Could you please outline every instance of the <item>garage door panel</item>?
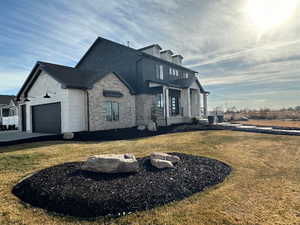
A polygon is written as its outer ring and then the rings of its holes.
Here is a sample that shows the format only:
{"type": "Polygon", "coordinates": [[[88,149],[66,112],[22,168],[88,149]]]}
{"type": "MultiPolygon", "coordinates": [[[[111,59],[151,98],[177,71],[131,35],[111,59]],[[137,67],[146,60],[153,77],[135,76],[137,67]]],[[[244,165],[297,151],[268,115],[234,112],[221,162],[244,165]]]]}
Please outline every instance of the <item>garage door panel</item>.
{"type": "Polygon", "coordinates": [[[33,132],[42,133],[61,133],[61,104],[59,103],[55,103],[51,104],[46,104],[42,105],[32,106],[32,118],[33,132]]]}

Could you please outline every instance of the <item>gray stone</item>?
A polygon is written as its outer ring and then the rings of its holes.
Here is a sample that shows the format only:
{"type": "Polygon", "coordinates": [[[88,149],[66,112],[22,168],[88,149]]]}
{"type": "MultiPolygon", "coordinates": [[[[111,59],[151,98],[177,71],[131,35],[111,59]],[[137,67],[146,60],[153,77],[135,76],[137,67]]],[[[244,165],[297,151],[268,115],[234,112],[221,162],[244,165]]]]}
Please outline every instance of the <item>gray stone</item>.
{"type": "Polygon", "coordinates": [[[241,116],[240,121],[248,121],[250,120],[246,117],[242,117],[241,116]]]}
{"type": "Polygon", "coordinates": [[[170,168],[174,168],[174,166],[171,161],[159,159],[150,159],[151,165],[159,169],[170,168]]]}
{"type": "Polygon", "coordinates": [[[180,158],[178,156],[172,155],[166,153],[158,152],[153,152],[152,154],[151,152],[150,158],[152,159],[156,159],[165,160],[169,161],[174,164],[180,161],[180,158]]]}
{"type": "Polygon", "coordinates": [[[153,132],[157,131],[157,127],[155,122],[154,121],[150,121],[147,126],[147,128],[149,131],[153,131],[153,132]]]}
{"type": "Polygon", "coordinates": [[[81,169],[84,170],[93,172],[106,173],[131,173],[138,172],[139,166],[139,165],[134,155],[130,154],[107,154],[105,155],[97,155],[89,157],[87,161],[82,165],[81,169]]]}
{"type": "Polygon", "coordinates": [[[68,140],[70,140],[74,138],[74,133],[70,132],[67,132],[63,134],[63,139],[68,140]]]}
{"type": "Polygon", "coordinates": [[[140,125],[136,128],[140,131],[144,131],[146,128],[146,126],[144,125],[140,125]]]}

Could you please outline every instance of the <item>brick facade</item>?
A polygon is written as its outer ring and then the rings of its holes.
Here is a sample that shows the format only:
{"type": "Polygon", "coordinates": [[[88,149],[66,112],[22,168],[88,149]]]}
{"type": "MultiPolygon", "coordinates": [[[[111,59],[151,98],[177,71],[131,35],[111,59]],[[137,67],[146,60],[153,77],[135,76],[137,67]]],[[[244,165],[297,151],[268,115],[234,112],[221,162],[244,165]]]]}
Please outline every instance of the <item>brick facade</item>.
{"type": "Polygon", "coordinates": [[[127,87],[115,75],[111,73],[96,83],[94,85],[93,89],[89,91],[89,103],[90,131],[104,130],[133,127],[136,126],[136,122],[135,95],[132,95],[127,87]],[[119,121],[106,121],[104,103],[106,101],[113,101],[119,103],[119,121]],[[103,90],[117,91],[122,93],[124,97],[103,97],[103,90]]]}

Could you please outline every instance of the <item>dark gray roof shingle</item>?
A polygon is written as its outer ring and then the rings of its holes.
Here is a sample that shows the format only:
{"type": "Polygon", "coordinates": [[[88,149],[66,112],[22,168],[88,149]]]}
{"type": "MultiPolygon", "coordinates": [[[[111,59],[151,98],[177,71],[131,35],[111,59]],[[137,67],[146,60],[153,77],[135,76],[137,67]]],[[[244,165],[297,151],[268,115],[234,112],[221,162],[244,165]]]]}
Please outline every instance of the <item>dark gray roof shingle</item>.
{"type": "MultiPolygon", "coordinates": [[[[62,84],[63,88],[86,89],[90,89],[92,88],[94,83],[106,76],[107,74],[112,73],[115,75],[127,86],[131,93],[135,93],[132,87],[118,74],[112,71],[95,71],[81,70],[76,68],[60,65],[43,62],[38,62],[39,66],[40,67],[36,67],[46,72],[56,80],[60,83],[62,84]]],[[[34,71],[33,70],[32,75],[33,76],[34,75],[34,71]]]]}
{"type": "Polygon", "coordinates": [[[10,104],[11,100],[14,100],[15,96],[9,95],[0,95],[0,105],[6,105],[10,104]]]}

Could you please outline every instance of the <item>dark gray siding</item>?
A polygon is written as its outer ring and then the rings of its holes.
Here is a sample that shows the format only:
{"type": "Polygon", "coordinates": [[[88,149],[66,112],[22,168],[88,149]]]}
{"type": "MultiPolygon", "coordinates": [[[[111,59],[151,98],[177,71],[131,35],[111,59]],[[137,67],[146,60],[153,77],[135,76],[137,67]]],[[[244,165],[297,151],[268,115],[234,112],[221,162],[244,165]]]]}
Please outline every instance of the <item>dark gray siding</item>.
{"type": "Polygon", "coordinates": [[[93,47],[79,63],[76,67],[83,70],[88,70],[106,72],[116,72],[121,76],[138,92],[140,88],[139,87],[138,83],[141,82],[141,75],[139,70],[141,70],[140,62],[141,54],[133,49],[127,47],[104,39],[99,38],[96,42],[93,47]]]}
{"type": "Polygon", "coordinates": [[[116,72],[126,80],[135,90],[137,94],[144,93],[152,93],[151,89],[148,86],[147,80],[156,80],[156,65],[164,65],[164,81],[183,78],[183,72],[188,72],[191,76],[195,76],[195,73],[178,65],[163,61],[163,60],[150,56],[131,48],[99,37],[98,39],[76,67],[83,70],[99,71],[104,72],[116,72]],[[169,67],[176,68],[179,72],[179,76],[169,75],[169,67]]]}

